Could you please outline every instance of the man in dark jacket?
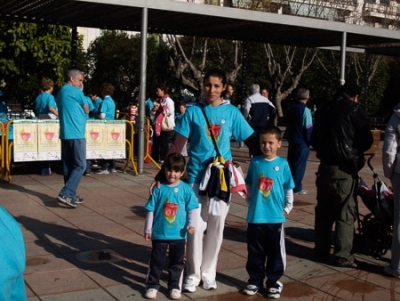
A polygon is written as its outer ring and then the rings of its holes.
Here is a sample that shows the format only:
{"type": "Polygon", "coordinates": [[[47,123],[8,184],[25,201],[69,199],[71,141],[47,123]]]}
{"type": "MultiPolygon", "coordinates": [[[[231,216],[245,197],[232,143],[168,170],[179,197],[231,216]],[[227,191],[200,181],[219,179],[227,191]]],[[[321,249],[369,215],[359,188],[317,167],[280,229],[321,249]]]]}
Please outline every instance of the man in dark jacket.
{"type": "MultiPolygon", "coordinates": [[[[267,126],[272,119],[273,121],[273,116],[275,115],[276,109],[272,102],[268,98],[261,95],[260,92],[260,86],[257,84],[252,84],[250,88],[251,95],[245,100],[244,110],[243,112],[245,117],[250,125],[254,129],[254,134],[258,141],[259,141],[261,129],[267,126]]],[[[250,151],[250,155],[253,155],[250,151]]]]}
{"type": "Polygon", "coordinates": [[[287,120],[288,120],[287,128],[286,129],[287,139],[289,143],[287,159],[289,164],[295,185],[293,192],[295,194],[303,195],[308,193],[308,191],[303,189],[302,182],[306,169],[307,162],[310,151],[310,143],[313,125],[312,122],[312,115],[310,110],[306,105],[310,97],[310,93],[308,89],[300,88],[297,93],[297,100],[290,108],[287,120]]]}
{"type": "Polygon", "coordinates": [[[321,161],[318,170],[316,183],[317,189],[317,205],[315,209],[315,248],[317,260],[324,261],[328,259],[331,245],[330,237],[333,223],[335,223],[335,229],[336,235],[334,247],[335,264],[339,266],[357,268],[352,251],[354,235],[354,223],[357,217],[356,204],[358,181],[358,171],[363,167],[364,161],[363,153],[370,148],[373,142],[372,135],[367,123],[367,119],[364,109],[357,103],[360,90],[357,86],[347,84],[340,87],[332,100],[325,103],[316,111],[316,115],[311,142],[312,147],[317,151],[316,155],[321,161]]]}

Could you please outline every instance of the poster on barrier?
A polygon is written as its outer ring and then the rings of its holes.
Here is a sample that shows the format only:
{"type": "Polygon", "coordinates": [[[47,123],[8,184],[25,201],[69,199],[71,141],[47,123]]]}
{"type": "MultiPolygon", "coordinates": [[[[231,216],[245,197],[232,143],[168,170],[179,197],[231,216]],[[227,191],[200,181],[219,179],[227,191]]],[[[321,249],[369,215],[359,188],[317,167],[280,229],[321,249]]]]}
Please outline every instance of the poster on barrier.
{"type": "Polygon", "coordinates": [[[32,120],[13,120],[13,150],[14,148],[13,157],[14,162],[36,161],[38,157],[37,131],[37,122],[32,120]]]}
{"type": "Polygon", "coordinates": [[[126,124],[125,120],[113,120],[111,121],[107,121],[106,125],[105,138],[106,145],[105,148],[105,157],[108,159],[125,159],[126,157],[125,145],[126,129],[126,124]]]}
{"type": "Polygon", "coordinates": [[[59,138],[59,122],[56,120],[39,120],[37,124],[38,138],[38,160],[43,161],[50,161],[61,160],[61,141],[59,138]]]}
{"type": "Polygon", "coordinates": [[[106,154],[105,131],[105,125],[106,127],[105,121],[101,120],[87,120],[86,127],[86,159],[109,159],[104,155],[106,154]]]}

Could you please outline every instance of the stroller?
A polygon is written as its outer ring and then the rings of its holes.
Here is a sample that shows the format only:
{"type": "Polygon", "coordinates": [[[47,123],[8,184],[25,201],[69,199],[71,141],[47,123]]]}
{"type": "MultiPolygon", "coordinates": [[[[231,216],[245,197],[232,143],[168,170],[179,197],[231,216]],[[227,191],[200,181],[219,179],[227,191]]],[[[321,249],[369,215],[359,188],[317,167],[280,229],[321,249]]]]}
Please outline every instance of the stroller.
{"type": "Polygon", "coordinates": [[[393,229],[393,216],[394,208],[393,193],[379,177],[372,166],[371,161],[374,155],[372,155],[368,158],[367,163],[373,174],[374,184],[370,189],[363,179],[359,177],[358,195],[360,196],[364,204],[370,212],[363,216],[358,211],[358,233],[364,237],[366,244],[366,248],[372,256],[379,257],[386,254],[387,250],[391,248],[393,229]]]}

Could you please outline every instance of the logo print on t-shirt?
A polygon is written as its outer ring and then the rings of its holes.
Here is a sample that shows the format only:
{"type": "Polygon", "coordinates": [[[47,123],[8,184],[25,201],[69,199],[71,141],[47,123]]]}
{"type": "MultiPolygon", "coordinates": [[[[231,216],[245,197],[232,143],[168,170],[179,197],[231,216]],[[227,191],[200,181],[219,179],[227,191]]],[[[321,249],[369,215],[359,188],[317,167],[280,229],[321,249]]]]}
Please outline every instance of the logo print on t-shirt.
{"type": "Polygon", "coordinates": [[[168,203],[168,197],[164,203],[163,210],[163,214],[169,225],[171,225],[175,222],[176,218],[176,214],[178,209],[178,204],[172,203],[168,203]]]}
{"type": "Polygon", "coordinates": [[[273,179],[266,177],[264,177],[261,173],[258,182],[258,188],[260,193],[263,197],[263,201],[266,201],[267,198],[270,194],[270,190],[272,186],[273,182],[273,179]]]}
{"type": "MultiPolygon", "coordinates": [[[[210,127],[213,135],[216,141],[219,141],[220,131],[221,133],[221,127],[222,129],[221,125],[217,124],[214,124],[210,123],[210,127]]],[[[207,129],[207,133],[210,139],[212,139],[212,137],[208,128],[207,129]]]]}

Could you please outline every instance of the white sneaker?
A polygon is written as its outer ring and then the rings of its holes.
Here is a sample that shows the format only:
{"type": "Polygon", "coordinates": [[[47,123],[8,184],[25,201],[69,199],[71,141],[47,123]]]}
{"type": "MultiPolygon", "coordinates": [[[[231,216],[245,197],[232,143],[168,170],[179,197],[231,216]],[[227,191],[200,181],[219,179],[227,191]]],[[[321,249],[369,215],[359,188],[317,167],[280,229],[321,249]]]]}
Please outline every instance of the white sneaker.
{"type": "Polygon", "coordinates": [[[191,279],[188,279],[183,285],[183,290],[184,292],[188,292],[192,293],[196,292],[196,289],[197,285],[195,285],[191,279]]]}
{"type": "Polygon", "coordinates": [[[170,292],[170,299],[175,300],[177,300],[181,298],[181,293],[179,289],[172,289],[170,292]]]}
{"type": "Polygon", "coordinates": [[[212,281],[204,281],[203,284],[203,289],[208,290],[212,290],[217,289],[217,284],[215,280],[210,280],[212,281]]]}
{"type": "Polygon", "coordinates": [[[272,287],[268,288],[268,292],[267,297],[270,299],[279,299],[283,288],[283,284],[279,281],[277,281],[278,288],[272,287]]]}
{"type": "Polygon", "coordinates": [[[156,299],[158,291],[158,290],[154,288],[150,288],[146,290],[145,297],[146,299],[150,299],[152,300],[156,299]]]}
{"type": "Polygon", "coordinates": [[[105,175],[109,174],[109,171],[107,170],[101,170],[99,171],[95,174],[101,175],[105,175]]]}
{"type": "Polygon", "coordinates": [[[117,170],[115,169],[110,169],[109,172],[112,173],[117,173],[117,170]]]}

